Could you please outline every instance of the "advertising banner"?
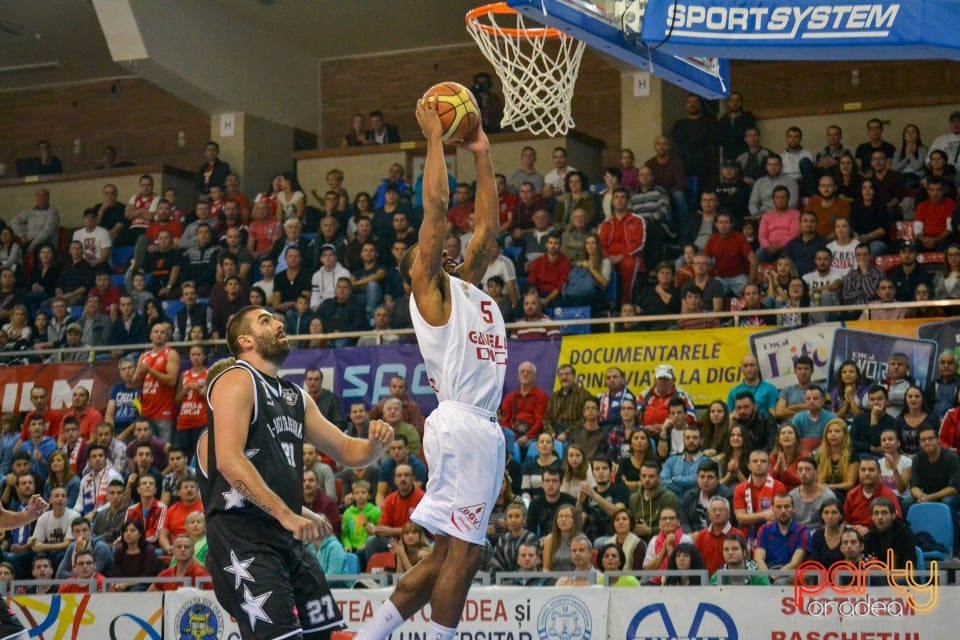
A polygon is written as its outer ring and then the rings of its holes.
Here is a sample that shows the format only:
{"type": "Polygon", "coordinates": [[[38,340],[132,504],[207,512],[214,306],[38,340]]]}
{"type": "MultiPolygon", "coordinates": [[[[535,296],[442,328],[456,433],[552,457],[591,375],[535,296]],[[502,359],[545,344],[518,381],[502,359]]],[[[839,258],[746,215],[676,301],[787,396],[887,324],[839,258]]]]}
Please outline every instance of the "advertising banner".
{"type": "Polygon", "coordinates": [[[69,407],[72,401],[72,392],[75,387],[82,386],[91,392],[90,402],[92,406],[101,408],[106,406],[111,386],[120,381],[116,362],[89,364],[35,364],[0,367],[0,407],[3,412],[23,412],[34,410],[30,398],[30,393],[34,386],[41,386],[51,392],[51,408],[58,409],[69,407]]]}
{"type": "Polygon", "coordinates": [[[762,378],[779,389],[796,383],[794,372],[794,365],[799,356],[809,356],[814,362],[813,382],[825,382],[829,376],[830,358],[835,330],[842,327],[841,323],[825,323],[792,330],[781,329],[754,334],[750,336],[750,349],[758,361],[762,378]]]}
{"type": "Polygon", "coordinates": [[[164,601],[164,640],[240,640],[239,628],[234,620],[221,607],[212,592],[188,588],[183,588],[166,593],[164,601]]]}
{"type": "MultiPolygon", "coordinates": [[[[408,395],[417,402],[425,414],[437,407],[436,396],[428,382],[424,364],[417,345],[386,345],[333,350],[317,349],[292,351],[279,374],[291,381],[302,385],[304,373],[308,368],[320,368],[324,376],[324,384],[341,398],[346,412],[351,403],[363,401],[369,408],[388,395],[390,378],[398,374],[406,379],[408,395]]],[[[518,387],[517,368],[521,362],[532,361],[538,369],[537,385],[549,392],[552,388],[560,350],[560,341],[535,341],[510,340],[508,344],[508,363],[505,382],[505,392],[518,387]]]]}
{"type": "Polygon", "coordinates": [[[133,593],[26,595],[16,596],[10,599],[10,606],[14,613],[29,631],[29,638],[40,640],[161,640],[163,627],[163,593],[133,593]]]}
{"type": "MultiPolygon", "coordinates": [[[[495,638],[506,640],[537,640],[549,638],[574,640],[607,639],[608,591],[600,588],[581,589],[525,589],[506,587],[473,587],[469,594],[457,633],[458,640],[485,640],[495,638]]],[[[222,610],[211,593],[192,590],[181,590],[167,594],[165,602],[166,638],[197,640],[232,640],[239,637],[235,622],[222,610]]],[[[372,616],[377,607],[393,593],[391,589],[334,589],[334,596],[350,631],[359,631],[372,616]]],[[[421,640],[427,636],[430,619],[428,606],[409,620],[391,635],[391,640],[421,640]]]]}
{"type": "MultiPolygon", "coordinates": [[[[457,640],[486,640],[498,638],[502,640],[575,640],[604,639],[608,637],[607,620],[608,590],[600,588],[556,588],[526,589],[514,587],[473,587],[470,591],[457,633],[457,640]]],[[[349,629],[357,632],[381,603],[391,595],[392,589],[335,590],[335,595],[349,629]]],[[[420,640],[428,637],[429,611],[428,606],[393,633],[390,640],[420,640]]]]}
{"type": "Polygon", "coordinates": [[[949,351],[960,354],[960,317],[942,322],[938,322],[925,324],[918,327],[917,332],[918,337],[922,339],[931,340],[938,344],[938,352],[949,351]]]}
{"type": "Polygon", "coordinates": [[[586,390],[593,394],[605,392],[604,372],[614,365],[624,370],[627,386],[635,395],[641,395],[653,385],[654,369],[661,364],[669,364],[674,367],[677,377],[676,384],[690,394],[697,406],[702,406],[719,397],[725,398],[729,389],[740,381],[739,367],[741,358],[748,353],[748,338],[756,329],[744,327],[706,330],[623,333],[564,337],[560,354],[560,362],[572,364],[576,368],[578,378],[586,390]]]}
{"type": "MultiPolygon", "coordinates": [[[[886,588],[872,588],[865,594],[841,594],[810,601],[801,609],[797,607],[792,588],[744,586],[710,587],[682,587],[682,598],[675,587],[645,586],[632,593],[630,598],[615,598],[619,593],[612,595],[608,622],[609,638],[636,640],[684,640],[692,638],[727,640],[938,640],[958,622],[957,609],[946,605],[947,592],[935,613],[926,614],[912,611],[899,596],[886,588]]],[[[956,591],[956,587],[945,587],[944,591],[956,591]]]]}
{"type": "Polygon", "coordinates": [[[910,365],[909,374],[922,389],[933,376],[937,375],[935,365],[938,346],[934,341],[900,337],[841,328],[836,330],[831,357],[830,380],[832,385],[833,376],[844,361],[851,360],[857,364],[864,378],[870,380],[881,380],[886,377],[887,366],[890,355],[894,353],[902,353],[908,358],[910,365]]]}

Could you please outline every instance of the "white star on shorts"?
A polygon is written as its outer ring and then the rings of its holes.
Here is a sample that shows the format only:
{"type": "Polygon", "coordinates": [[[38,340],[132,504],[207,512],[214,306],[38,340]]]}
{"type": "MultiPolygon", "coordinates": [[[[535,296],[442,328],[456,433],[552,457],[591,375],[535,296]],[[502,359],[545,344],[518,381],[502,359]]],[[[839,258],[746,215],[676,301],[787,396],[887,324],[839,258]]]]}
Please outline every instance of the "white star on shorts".
{"type": "Polygon", "coordinates": [[[226,502],[225,509],[241,508],[245,507],[243,495],[235,488],[231,488],[230,490],[221,494],[224,498],[226,502]]]}
{"type": "Polygon", "coordinates": [[[255,629],[255,625],[258,620],[262,620],[269,623],[273,622],[263,609],[263,606],[266,600],[272,595],[272,591],[267,592],[259,596],[255,597],[251,594],[247,586],[244,584],[244,601],[240,606],[247,614],[250,620],[251,629],[255,629]]]}
{"type": "Polygon", "coordinates": [[[247,569],[254,561],[253,557],[241,562],[235,553],[232,549],[230,553],[231,565],[224,567],[225,571],[235,575],[235,589],[239,589],[241,581],[248,580],[254,583],[256,582],[247,569]]]}

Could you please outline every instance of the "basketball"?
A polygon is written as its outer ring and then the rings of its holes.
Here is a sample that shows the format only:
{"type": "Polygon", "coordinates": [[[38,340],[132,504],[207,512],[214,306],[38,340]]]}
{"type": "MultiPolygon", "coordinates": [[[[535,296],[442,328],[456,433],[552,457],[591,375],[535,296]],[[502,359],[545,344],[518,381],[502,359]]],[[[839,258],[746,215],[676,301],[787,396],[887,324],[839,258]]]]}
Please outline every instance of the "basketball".
{"type": "Polygon", "coordinates": [[[480,120],[479,108],[470,89],[456,82],[442,82],[431,87],[423,94],[422,101],[432,97],[436,98],[437,110],[444,132],[442,136],[443,141],[459,142],[468,136],[478,124],[480,120]]]}

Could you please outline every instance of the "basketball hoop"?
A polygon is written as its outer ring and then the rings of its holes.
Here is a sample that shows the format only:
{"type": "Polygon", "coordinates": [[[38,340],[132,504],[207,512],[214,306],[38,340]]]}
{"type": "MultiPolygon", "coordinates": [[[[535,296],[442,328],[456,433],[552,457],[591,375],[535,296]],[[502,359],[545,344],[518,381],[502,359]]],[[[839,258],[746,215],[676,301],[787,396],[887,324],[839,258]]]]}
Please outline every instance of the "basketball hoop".
{"type": "Polygon", "coordinates": [[[503,85],[505,103],[501,126],[552,136],[564,135],[574,124],[571,114],[573,92],[585,44],[557,30],[550,28],[527,28],[522,15],[504,3],[494,3],[475,8],[466,14],[467,30],[493,66],[503,85]]]}

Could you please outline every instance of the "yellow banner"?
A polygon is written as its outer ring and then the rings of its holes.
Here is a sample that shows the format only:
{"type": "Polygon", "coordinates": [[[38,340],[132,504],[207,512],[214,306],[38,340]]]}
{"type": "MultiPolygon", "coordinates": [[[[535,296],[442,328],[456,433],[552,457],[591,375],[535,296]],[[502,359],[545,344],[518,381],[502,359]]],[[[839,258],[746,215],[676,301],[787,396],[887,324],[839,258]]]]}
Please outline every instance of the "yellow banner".
{"type": "Polygon", "coordinates": [[[918,327],[922,325],[946,320],[948,318],[911,318],[900,320],[859,320],[846,322],[844,326],[849,329],[874,332],[910,338],[916,338],[918,334],[918,327]]]}
{"type": "Polygon", "coordinates": [[[577,336],[565,336],[562,341],[559,365],[570,364],[574,366],[578,379],[587,391],[595,395],[605,391],[604,372],[615,365],[624,371],[628,388],[637,396],[645,393],[654,383],[653,375],[655,367],[661,364],[673,365],[677,377],[676,384],[690,394],[699,409],[715,399],[726,399],[729,389],[740,382],[739,365],[742,357],[750,353],[749,335],[767,327],[740,327],[703,330],[600,334],[577,336]]]}

